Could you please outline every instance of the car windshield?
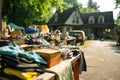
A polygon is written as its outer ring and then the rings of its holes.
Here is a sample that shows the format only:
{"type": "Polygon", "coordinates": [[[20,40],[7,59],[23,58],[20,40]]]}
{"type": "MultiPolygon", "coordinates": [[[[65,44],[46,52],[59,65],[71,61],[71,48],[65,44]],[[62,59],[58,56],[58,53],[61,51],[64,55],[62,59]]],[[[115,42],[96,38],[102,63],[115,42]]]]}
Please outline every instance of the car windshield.
{"type": "Polygon", "coordinates": [[[70,32],[70,34],[68,35],[73,36],[78,36],[82,35],[82,32],[70,32]]]}

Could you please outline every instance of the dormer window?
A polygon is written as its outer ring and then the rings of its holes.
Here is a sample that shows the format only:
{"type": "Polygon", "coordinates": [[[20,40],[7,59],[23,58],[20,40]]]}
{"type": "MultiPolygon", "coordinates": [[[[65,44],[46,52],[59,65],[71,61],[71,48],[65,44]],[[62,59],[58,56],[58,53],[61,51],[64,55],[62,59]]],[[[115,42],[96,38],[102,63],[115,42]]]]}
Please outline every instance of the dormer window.
{"type": "Polygon", "coordinates": [[[88,20],[88,23],[91,24],[95,23],[95,19],[94,16],[90,16],[88,20]]]}
{"type": "Polygon", "coordinates": [[[98,23],[104,23],[104,16],[100,15],[98,18],[98,23]]]}

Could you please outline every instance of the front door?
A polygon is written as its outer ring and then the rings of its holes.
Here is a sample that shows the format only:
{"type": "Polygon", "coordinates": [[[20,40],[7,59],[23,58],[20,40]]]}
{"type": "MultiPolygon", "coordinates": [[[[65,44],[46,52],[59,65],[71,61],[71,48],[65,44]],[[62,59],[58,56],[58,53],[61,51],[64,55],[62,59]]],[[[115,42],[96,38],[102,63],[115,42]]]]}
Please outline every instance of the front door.
{"type": "Polygon", "coordinates": [[[95,39],[99,39],[100,37],[100,35],[101,33],[99,28],[94,28],[94,31],[95,39]]]}

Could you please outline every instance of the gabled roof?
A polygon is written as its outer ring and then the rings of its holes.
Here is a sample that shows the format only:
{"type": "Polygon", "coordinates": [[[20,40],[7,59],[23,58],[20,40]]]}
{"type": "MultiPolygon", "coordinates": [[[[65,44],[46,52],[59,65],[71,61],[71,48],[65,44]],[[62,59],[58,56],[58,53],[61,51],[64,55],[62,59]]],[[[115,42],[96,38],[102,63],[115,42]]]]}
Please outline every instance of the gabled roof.
{"type": "Polygon", "coordinates": [[[64,25],[64,24],[69,17],[76,8],[80,9],[77,7],[79,6],[75,6],[71,8],[70,8],[66,10],[65,10],[61,13],[58,11],[57,10],[53,17],[49,20],[48,25],[64,25]],[[58,14],[57,19],[56,23],[55,21],[55,16],[56,12],[58,14]]]}
{"type": "Polygon", "coordinates": [[[89,13],[85,13],[81,14],[81,16],[85,25],[98,26],[114,26],[113,12],[111,11],[107,11],[109,12],[99,12],[89,13]],[[102,24],[98,23],[98,18],[100,15],[104,16],[105,22],[106,23],[102,24]],[[94,24],[90,24],[89,25],[88,20],[90,16],[93,16],[95,19],[95,23],[94,24]]]}

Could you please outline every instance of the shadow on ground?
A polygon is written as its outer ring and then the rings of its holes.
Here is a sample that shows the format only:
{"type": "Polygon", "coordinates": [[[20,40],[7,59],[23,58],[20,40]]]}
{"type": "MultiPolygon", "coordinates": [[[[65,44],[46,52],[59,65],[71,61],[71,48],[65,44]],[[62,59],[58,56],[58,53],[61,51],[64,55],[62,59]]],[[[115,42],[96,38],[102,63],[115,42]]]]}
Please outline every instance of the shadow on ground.
{"type": "Polygon", "coordinates": [[[115,54],[116,53],[120,54],[120,46],[116,46],[116,44],[111,44],[113,43],[109,44],[109,48],[110,46],[112,50],[115,50],[115,54]]]}

